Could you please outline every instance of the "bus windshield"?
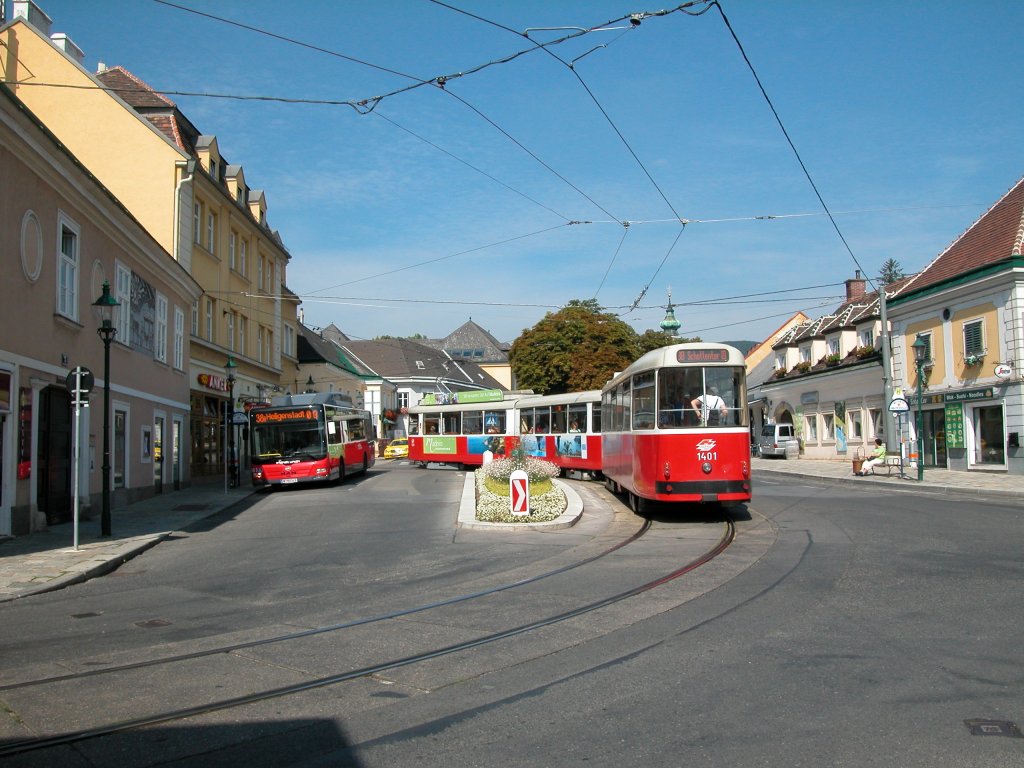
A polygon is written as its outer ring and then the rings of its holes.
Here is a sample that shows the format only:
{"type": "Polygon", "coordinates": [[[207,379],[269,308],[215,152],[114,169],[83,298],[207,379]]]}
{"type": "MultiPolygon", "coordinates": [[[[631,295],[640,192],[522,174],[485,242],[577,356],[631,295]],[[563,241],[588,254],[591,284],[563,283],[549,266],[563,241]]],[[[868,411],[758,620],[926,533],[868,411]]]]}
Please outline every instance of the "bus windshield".
{"type": "Polygon", "coordinates": [[[327,450],[321,424],[317,421],[299,421],[295,422],[255,425],[252,430],[253,452],[253,462],[265,463],[286,460],[300,461],[309,460],[322,460],[327,456],[327,450]]]}

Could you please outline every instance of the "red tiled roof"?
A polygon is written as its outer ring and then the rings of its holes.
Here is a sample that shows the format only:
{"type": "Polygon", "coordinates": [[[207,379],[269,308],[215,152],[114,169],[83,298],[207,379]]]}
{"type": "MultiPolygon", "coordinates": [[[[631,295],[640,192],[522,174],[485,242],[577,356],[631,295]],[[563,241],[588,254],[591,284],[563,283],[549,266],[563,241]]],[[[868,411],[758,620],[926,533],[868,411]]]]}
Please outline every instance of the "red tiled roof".
{"type": "Polygon", "coordinates": [[[115,66],[97,74],[99,80],[132,107],[138,109],[150,109],[155,108],[174,109],[176,105],[135,76],[120,66],[115,66]]]}
{"type": "Polygon", "coordinates": [[[919,275],[907,289],[912,292],[940,283],[976,269],[1021,255],[1024,238],[1024,177],[929,265],[919,275]]]}

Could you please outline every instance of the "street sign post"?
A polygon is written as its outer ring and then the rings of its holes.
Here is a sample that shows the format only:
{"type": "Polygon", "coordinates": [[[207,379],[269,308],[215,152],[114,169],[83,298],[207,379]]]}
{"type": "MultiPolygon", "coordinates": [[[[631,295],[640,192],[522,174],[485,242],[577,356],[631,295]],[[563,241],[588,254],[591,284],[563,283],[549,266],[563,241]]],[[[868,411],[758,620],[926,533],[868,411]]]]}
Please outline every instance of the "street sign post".
{"type": "MultiPolygon", "coordinates": [[[[895,415],[897,422],[897,431],[900,437],[900,464],[899,475],[901,479],[911,479],[904,473],[903,456],[903,448],[902,421],[904,414],[908,413],[910,409],[909,403],[904,397],[896,396],[890,402],[888,408],[889,412],[895,415]]],[[[917,458],[920,462],[921,457],[917,458]]]]}
{"type": "Polygon", "coordinates": [[[79,521],[80,499],[79,478],[80,454],[80,425],[81,409],[88,406],[88,394],[94,386],[94,376],[90,370],[82,366],[78,366],[69,373],[66,379],[67,388],[71,392],[74,411],[73,432],[72,462],[73,502],[73,534],[74,550],[79,551],[79,521]]]}
{"type": "Polygon", "coordinates": [[[529,479],[527,473],[522,470],[514,470],[510,476],[510,508],[511,514],[518,516],[524,516],[529,515],[529,479]]]}

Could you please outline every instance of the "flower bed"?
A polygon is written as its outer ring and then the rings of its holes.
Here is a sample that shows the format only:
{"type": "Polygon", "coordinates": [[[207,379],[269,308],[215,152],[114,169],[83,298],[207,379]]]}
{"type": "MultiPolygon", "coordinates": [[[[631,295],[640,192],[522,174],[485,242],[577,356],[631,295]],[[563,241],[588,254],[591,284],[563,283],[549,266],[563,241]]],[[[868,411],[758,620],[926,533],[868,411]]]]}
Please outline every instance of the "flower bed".
{"type": "Polygon", "coordinates": [[[476,498],[476,519],[485,522],[520,523],[545,522],[558,518],[568,508],[565,493],[551,482],[559,473],[558,467],[549,462],[531,457],[495,460],[475,472],[476,498]],[[510,510],[509,491],[509,479],[512,472],[518,469],[526,470],[530,483],[530,515],[513,515],[510,510]]]}

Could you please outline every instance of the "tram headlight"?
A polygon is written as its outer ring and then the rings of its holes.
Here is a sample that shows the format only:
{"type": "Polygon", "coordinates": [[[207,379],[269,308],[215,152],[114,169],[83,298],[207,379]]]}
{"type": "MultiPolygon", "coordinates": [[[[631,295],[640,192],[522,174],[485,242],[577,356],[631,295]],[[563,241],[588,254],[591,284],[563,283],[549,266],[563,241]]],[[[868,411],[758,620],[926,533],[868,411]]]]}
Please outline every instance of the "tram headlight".
{"type": "Polygon", "coordinates": [[[711,462],[704,462],[701,466],[702,471],[706,474],[710,474],[713,468],[711,462]]]}

